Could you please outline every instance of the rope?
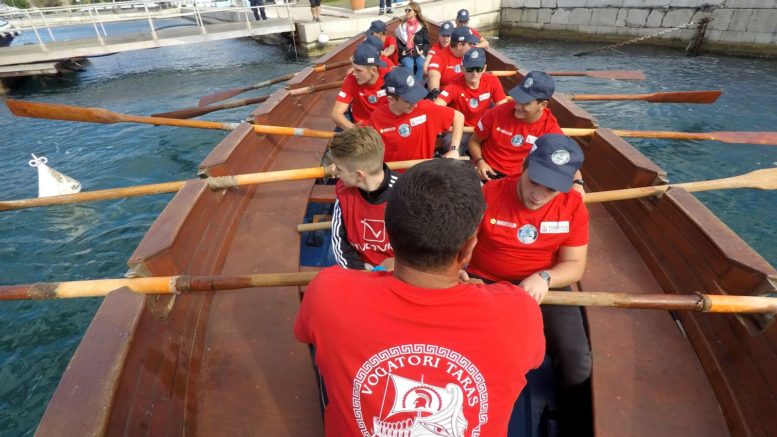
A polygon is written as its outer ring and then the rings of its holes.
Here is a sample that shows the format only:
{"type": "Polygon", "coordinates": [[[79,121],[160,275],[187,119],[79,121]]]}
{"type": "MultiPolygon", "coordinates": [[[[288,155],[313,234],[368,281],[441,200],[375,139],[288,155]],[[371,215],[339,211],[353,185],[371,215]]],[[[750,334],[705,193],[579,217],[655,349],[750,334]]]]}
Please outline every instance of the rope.
{"type": "Polygon", "coordinates": [[[641,41],[659,36],[678,30],[692,26],[698,24],[695,22],[691,22],[672,28],[663,30],[654,34],[647,35],[635,38],[625,41],[599,48],[587,51],[578,52],[573,55],[577,57],[586,55],[605,50],[612,49],[641,41]]]}

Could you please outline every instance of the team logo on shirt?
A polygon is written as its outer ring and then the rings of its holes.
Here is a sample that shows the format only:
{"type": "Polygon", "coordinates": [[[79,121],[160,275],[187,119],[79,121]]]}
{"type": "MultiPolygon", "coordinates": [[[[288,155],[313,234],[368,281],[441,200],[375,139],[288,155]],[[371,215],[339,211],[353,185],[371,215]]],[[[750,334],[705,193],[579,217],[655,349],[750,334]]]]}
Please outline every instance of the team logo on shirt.
{"type": "Polygon", "coordinates": [[[380,351],[365,361],[354,377],[352,403],[355,420],[362,435],[366,437],[379,436],[449,436],[480,435],[482,426],[488,421],[488,394],[485,378],[471,359],[455,351],[435,345],[425,344],[405,344],[380,351]]]}
{"type": "Polygon", "coordinates": [[[400,136],[404,137],[408,137],[411,133],[411,129],[409,125],[404,123],[399,126],[398,132],[400,136]]]}
{"type": "Polygon", "coordinates": [[[567,164],[570,160],[570,153],[566,150],[556,150],[551,156],[551,159],[553,163],[560,166],[567,164]]]}
{"type": "Polygon", "coordinates": [[[461,64],[456,64],[453,68],[454,72],[459,73],[462,71],[461,64]]]}
{"type": "Polygon", "coordinates": [[[363,219],[361,222],[363,226],[363,238],[365,241],[383,243],[386,239],[385,223],[383,220],[363,219]]]}
{"type": "Polygon", "coordinates": [[[515,134],[511,139],[511,144],[516,147],[518,147],[522,145],[524,141],[524,137],[520,134],[515,134]]]}
{"type": "Polygon", "coordinates": [[[479,100],[476,98],[471,98],[469,101],[469,106],[474,109],[476,109],[479,105],[479,100]]]}
{"type": "Polygon", "coordinates": [[[524,244],[531,244],[536,241],[538,236],[538,232],[536,227],[530,224],[522,225],[517,232],[517,237],[520,242],[524,244]]]}
{"type": "Polygon", "coordinates": [[[373,104],[377,103],[378,99],[379,98],[375,95],[369,95],[367,99],[369,103],[373,104]]]}

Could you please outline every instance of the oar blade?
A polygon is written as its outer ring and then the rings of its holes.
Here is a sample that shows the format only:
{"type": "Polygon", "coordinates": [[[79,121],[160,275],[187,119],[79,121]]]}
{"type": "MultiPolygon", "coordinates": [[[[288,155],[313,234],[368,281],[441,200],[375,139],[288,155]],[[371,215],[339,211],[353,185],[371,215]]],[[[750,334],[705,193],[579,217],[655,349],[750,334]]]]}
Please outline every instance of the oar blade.
{"type": "Polygon", "coordinates": [[[715,103],[722,93],[720,90],[705,90],[703,91],[666,92],[657,92],[650,95],[643,100],[653,103],[680,103],[703,104],[715,103]]]}
{"type": "Polygon", "coordinates": [[[777,145],[777,132],[722,132],[709,132],[709,139],[711,140],[729,143],[742,144],[777,145]]]}
{"type": "Polygon", "coordinates": [[[201,98],[197,104],[201,107],[208,106],[214,103],[225,100],[240,94],[251,89],[250,87],[240,87],[242,88],[237,88],[219,92],[208,95],[201,98]]]}
{"type": "Polygon", "coordinates": [[[6,103],[11,112],[16,116],[23,117],[87,122],[104,123],[109,124],[122,121],[115,113],[104,109],[96,108],[89,108],[66,105],[46,103],[41,103],[8,99],[7,98],[6,103]]]}
{"type": "Polygon", "coordinates": [[[777,167],[773,168],[770,168],[753,171],[742,176],[748,180],[748,186],[752,188],[764,190],[773,190],[777,189],[777,167]]]}
{"type": "Polygon", "coordinates": [[[593,71],[586,71],[586,76],[598,78],[617,80],[644,80],[647,78],[642,71],[638,70],[595,70],[593,71]]]}

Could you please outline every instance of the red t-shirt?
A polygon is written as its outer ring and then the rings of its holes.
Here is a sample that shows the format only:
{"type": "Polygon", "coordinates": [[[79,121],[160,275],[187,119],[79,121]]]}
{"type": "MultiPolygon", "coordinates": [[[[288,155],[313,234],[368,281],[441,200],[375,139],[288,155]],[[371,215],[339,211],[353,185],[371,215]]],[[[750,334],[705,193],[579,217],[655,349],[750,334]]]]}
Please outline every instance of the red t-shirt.
{"type": "Polygon", "coordinates": [[[440,52],[444,49],[438,42],[431,47],[427,53],[427,55],[432,55],[432,56],[440,52]]]}
{"type": "Polygon", "coordinates": [[[388,69],[379,69],[379,77],[375,84],[371,85],[359,85],[352,73],[346,76],[341,89],[336,98],[337,101],[352,105],[351,110],[354,123],[365,123],[369,118],[371,114],[379,104],[386,101],[386,91],[382,89],[384,84],[384,77],[388,69]]]}
{"type": "Polygon", "coordinates": [[[524,291],[507,283],[484,285],[461,284],[448,289],[425,289],[412,286],[395,278],[389,272],[375,273],[331,267],[321,271],[308,286],[293,330],[300,341],[313,344],[316,349],[315,361],[325,382],[329,403],[324,415],[325,436],[419,435],[461,435],[504,436],[514,403],[524,385],[526,372],[539,366],[544,356],[545,343],[539,306],[524,291]]]}
{"type": "Polygon", "coordinates": [[[557,263],[559,249],[563,246],[570,247],[582,246],[588,244],[588,213],[580,193],[575,190],[559,194],[547,204],[535,211],[530,210],[524,206],[517,193],[517,185],[520,175],[489,182],[482,186],[487,208],[479,229],[477,242],[467,271],[492,280],[519,281],[528,276],[539,271],[551,268],[557,263]]]}
{"type": "Polygon", "coordinates": [[[428,71],[439,71],[441,74],[440,87],[446,86],[454,81],[463,75],[462,58],[454,55],[449,46],[436,53],[432,58],[428,67],[428,71]]]}
{"type": "Polygon", "coordinates": [[[384,162],[419,159],[428,159],[433,157],[438,133],[449,130],[452,125],[455,110],[451,108],[437,105],[429,100],[424,99],[419,101],[417,105],[410,114],[395,115],[390,111],[388,102],[379,105],[371,115],[367,124],[379,132],[383,140],[385,148],[384,162]]]}
{"type": "Polygon", "coordinates": [[[338,180],[336,187],[337,200],[340,210],[340,216],[346,231],[348,242],[359,254],[363,262],[378,266],[387,258],[393,257],[394,255],[385,227],[385,215],[386,203],[372,204],[366,201],[360,193],[358,188],[346,186],[342,181],[338,180]]]}
{"type": "Polygon", "coordinates": [[[393,46],[395,50],[393,54],[389,56],[389,57],[394,65],[398,65],[398,47],[396,39],[392,35],[387,35],[385,40],[383,50],[387,49],[388,47],[393,46]]]}
{"type": "Polygon", "coordinates": [[[442,99],[450,106],[464,114],[466,126],[474,126],[478,122],[485,111],[490,108],[492,103],[498,102],[506,98],[506,95],[499,79],[487,72],[482,74],[478,89],[471,89],[467,84],[463,76],[444,88],[442,90],[438,97],[442,99]]]}
{"type": "Polygon", "coordinates": [[[486,111],[475,127],[475,134],[482,139],[482,155],[485,161],[495,170],[507,175],[519,175],[522,171],[523,161],[530,152],[533,145],[537,138],[547,133],[563,133],[556,119],[547,107],[540,119],[533,123],[529,123],[516,119],[514,115],[515,109],[515,103],[505,103],[486,111]]]}

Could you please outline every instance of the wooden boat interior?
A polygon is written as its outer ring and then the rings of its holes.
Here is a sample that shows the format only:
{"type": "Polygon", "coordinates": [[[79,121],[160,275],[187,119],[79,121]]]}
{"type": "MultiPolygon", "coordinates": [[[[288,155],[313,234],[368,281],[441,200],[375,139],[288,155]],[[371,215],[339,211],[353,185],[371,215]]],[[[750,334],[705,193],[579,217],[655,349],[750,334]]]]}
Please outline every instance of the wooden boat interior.
{"type": "MultiPolygon", "coordinates": [[[[308,347],[295,340],[292,329],[300,298],[298,286],[147,298],[121,289],[106,297],[66,371],[38,428],[40,435],[160,435],[183,434],[222,435],[321,435],[323,427],[316,379],[308,347]]],[[[594,362],[592,382],[594,424],[596,435],[777,435],[777,326],[766,317],[594,308],[586,310],[594,362]]],[[[759,294],[774,292],[776,271],[693,196],[679,188],[659,197],[591,205],[591,238],[587,271],[578,288],[590,291],[759,294]]],[[[301,239],[294,226],[301,223],[311,196],[320,201],[332,197],[329,191],[308,180],[213,191],[202,181],[190,181],[167,205],[129,260],[130,270],[138,276],[188,274],[240,274],[298,271],[301,239]]],[[[202,174],[212,176],[319,166],[327,143],[319,139],[257,135],[245,124],[222,140],[198,168],[202,174]]],[[[666,173],[609,129],[600,129],[593,137],[579,141],[587,154],[583,171],[589,192],[666,183],[666,173]]],[[[334,126],[329,115],[337,90],[294,97],[281,89],[252,113],[257,123],[331,130],[334,126]]],[[[574,104],[559,96],[550,105],[563,127],[596,127],[596,121],[574,104]]],[[[315,74],[307,67],[288,84],[294,88],[342,79],[344,69],[315,74]]],[[[317,61],[325,63],[348,59],[359,35],[317,61]]],[[[487,67],[492,70],[517,69],[513,62],[490,49],[487,67]]],[[[501,78],[506,90],[516,85],[521,77],[501,78]]]]}

